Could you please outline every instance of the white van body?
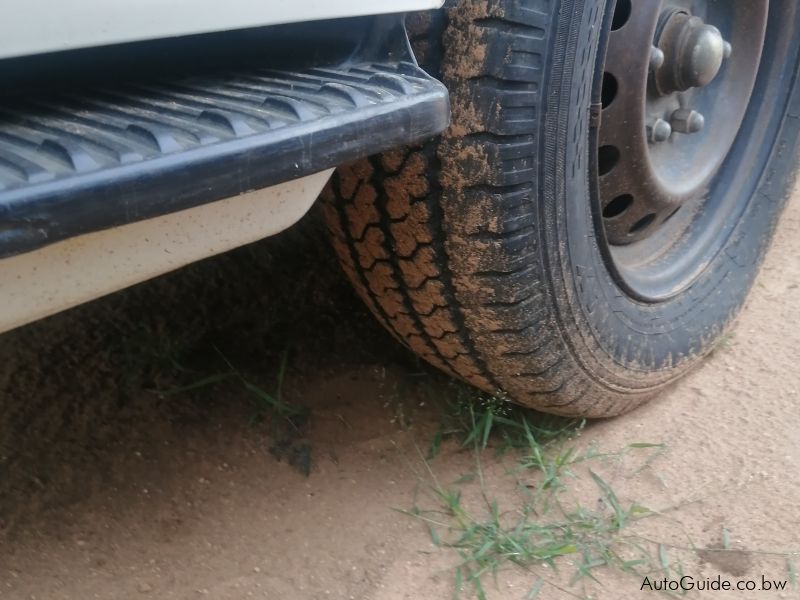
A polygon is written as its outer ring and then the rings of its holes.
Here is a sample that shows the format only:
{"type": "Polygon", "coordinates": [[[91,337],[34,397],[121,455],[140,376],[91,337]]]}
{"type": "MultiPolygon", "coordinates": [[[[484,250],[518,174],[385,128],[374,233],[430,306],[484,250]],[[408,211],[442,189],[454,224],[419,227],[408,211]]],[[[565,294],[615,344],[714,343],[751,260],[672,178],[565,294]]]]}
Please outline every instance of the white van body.
{"type": "MultiPolygon", "coordinates": [[[[274,234],[294,224],[311,207],[333,170],[327,169],[316,174],[178,212],[78,236],[0,260],[0,333],[191,263],[274,234]]],[[[198,34],[346,17],[406,12],[437,8],[443,0],[224,0],[22,0],[8,0],[0,26],[0,60],[72,50],[198,34]]]]}
{"type": "Polygon", "coordinates": [[[122,43],[291,23],[366,15],[400,13],[438,8],[444,0],[144,0],[7,0],[4,4],[4,14],[0,24],[0,58],[6,58],[122,43]]]}

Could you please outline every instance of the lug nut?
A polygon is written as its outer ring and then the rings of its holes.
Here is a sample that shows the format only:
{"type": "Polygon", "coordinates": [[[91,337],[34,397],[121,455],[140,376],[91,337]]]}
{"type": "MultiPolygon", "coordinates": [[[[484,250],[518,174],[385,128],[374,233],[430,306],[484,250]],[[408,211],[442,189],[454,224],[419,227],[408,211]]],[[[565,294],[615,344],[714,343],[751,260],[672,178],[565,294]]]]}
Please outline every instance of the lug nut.
{"type": "Polygon", "coordinates": [[[696,111],[686,108],[682,108],[673,112],[670,119],[672,130],[686,134],[696,133],[703,129],[705,122],[703,115],[696,111]]]}
{"type": "Polygon", "coordinates": [[[663,51],[659,48],[655,46],[651,47],[649,62],[649,67],[651,71],[656,71],[664,64],[665,60],[665,56],[663,51]]]}
{"type": "Polygon", "coordinates": [[[651,142],[656,143],[660,143],[669,139],[672,133],[672,126],[667,122],[664,119],[658,118],[648,128],[648,137],[651,142]]]}

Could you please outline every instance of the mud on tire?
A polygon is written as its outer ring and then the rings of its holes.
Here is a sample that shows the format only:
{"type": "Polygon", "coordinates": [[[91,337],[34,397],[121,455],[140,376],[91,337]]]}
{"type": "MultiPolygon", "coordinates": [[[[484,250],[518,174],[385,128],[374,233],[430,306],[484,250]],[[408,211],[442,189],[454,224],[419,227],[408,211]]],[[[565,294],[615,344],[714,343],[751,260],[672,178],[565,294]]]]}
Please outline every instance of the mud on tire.
{"type": "MultiPolygon", "coordinates": [[[[643,303],[623,293],[608,272],[596,238],[589,189],[589,114],[599,40],[608,4],[601,0],[462,0],[448,3],[444,10],[413,17],[408,26],[419,62],[449,87],[452,104],[452,124],[442,136],[419,147],[399,149],[339,168],[323,194],[323,208],[341,264],[360,296],[381,323],[401,342],[435,366],[492,394],[501,390],[519,404],[564,415],[609,416],[630,410],[682,375],[712,349],[742,305],[783,204],[796,155],[797,124],[787,118],[779,123],[757,169],[772,169],[773,177],[749,194],[768,196],[769,202],[750,203],[723,250],[689,288],[663,302],[643,303]]],[[[793,83],[781,91],[786,110],[798,104],[793,83]]],[[[797,50],[793,35],[790,62],[797,65],[797,50]]]]}

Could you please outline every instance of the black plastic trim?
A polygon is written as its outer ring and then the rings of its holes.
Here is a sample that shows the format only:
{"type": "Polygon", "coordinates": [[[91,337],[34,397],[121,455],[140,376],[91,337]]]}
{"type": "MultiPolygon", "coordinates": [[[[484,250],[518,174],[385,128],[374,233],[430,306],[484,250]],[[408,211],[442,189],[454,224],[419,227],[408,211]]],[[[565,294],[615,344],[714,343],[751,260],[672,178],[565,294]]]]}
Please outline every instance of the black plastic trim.
{"type": "Polygon", "coordinates": [[[361,63],[352,57],[344,65],[286,71],[256,66],[159,80],[128,82],[0,99],[0,257],[10,256],[78,235],[173,212],[308,175],[395,146],[411,143],[441,132],[450,120],[447,89],[395,50],[382,62],[361,63]]]}

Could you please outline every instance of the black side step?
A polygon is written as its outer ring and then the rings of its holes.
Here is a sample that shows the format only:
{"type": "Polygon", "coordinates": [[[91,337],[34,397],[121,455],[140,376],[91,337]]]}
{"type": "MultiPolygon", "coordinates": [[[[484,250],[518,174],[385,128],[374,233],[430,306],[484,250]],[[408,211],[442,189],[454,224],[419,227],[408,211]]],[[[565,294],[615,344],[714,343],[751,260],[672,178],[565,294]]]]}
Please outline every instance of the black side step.
{"type": "Polygon", "coordinates": [[[314,68],[293,72],[251,67],[235,72],[98,88],[77,92],[39,93],[33,97],[0,99],[0,258],[26,251],[69,237],[172,212],[311,174],[356,158],[432,136],[445,128],[450,114],[446,88],[409,61],[382,64],[366,63],[334,68],[314,68]]]}

